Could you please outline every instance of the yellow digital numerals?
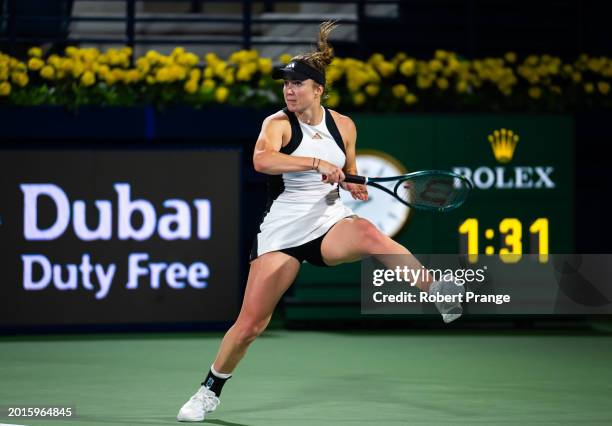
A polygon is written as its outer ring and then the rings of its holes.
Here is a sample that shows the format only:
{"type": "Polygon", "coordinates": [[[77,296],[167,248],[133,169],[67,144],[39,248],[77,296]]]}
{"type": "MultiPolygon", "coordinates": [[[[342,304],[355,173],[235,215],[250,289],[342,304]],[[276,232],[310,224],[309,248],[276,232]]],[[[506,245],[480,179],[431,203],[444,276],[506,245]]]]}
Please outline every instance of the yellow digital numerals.
{"type": "MultiPolygon", "coordinates": [[[[518,218],[504,218],[499,223],[498,228],[501,244],[498,251],[501,260],[506,263],[515,263],[519,261],[523,252],[523,224],[518,218]]],[[[479,258],[481,237],[478,218],[467,218],[458,228],[461,244],[461,252],[467,254],[470,262],[475,263],[479,258]]],[[[539,255],[539,261],[543,263],[547,262],[549,251],[549,223],[548,218],[538,218],[529,226],[530,246],[530,252],[539,255]]],[[[484,248],[484,254],[492,255],[496,253],[495,245],[489,244],[496,234],[495,229],[487,228],[482,236],[487,243],[484,248]]]]}

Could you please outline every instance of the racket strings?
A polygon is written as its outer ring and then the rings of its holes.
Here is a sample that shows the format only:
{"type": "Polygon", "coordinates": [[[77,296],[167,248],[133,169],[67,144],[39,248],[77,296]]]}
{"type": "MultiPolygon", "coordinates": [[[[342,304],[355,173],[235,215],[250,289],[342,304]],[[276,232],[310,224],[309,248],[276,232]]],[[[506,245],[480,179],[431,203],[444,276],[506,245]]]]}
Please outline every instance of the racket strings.
{"type": "Polygon", "coordinates": [[[412,205],[419,205],[434,208],[444,208],[462,203],[468,195],[470,189],[467,183],[461,179],[453,176],[441,175],[423,175],[409,178],[398,182],[395,189],[396,195],[406,203],[412,205]]]}

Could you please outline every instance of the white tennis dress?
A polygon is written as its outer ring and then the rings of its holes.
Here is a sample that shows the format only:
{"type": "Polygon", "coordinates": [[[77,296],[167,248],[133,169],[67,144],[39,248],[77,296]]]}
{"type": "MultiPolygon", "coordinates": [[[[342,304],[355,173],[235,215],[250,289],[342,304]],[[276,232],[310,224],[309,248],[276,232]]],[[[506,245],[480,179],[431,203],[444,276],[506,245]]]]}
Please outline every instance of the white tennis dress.
{"type": "MultiPolygon", "coordinates": [[[[266,253],[299,246],[322,236],[336,223],[343,218],[354,215],[351,209],[345,206],[340,199],[338,184],[323,183],[321,174],[312,169],[308,171],[285,173],[281,175],[270,175],[268,182],[268,203],[251,251],[251,260],[266,253]]],[[[344,143],[329,110],[323,107],[324,117],[318,125],[310,125],[300,122],[294,114],[285,108],[283,112],[289,117],[292,133],[290,141],[280,152],[295,156],[314,157],[327,161],[340,168],[344,167],[346,159],[344,143]]]]}

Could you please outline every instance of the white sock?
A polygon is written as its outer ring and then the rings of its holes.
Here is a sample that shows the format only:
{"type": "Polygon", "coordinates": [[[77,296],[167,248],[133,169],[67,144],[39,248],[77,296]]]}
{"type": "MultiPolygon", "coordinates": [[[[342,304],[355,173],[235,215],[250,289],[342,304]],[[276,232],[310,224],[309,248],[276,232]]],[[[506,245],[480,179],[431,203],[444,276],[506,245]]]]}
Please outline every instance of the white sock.
{"type": "Polygon", "coordinates": [[[228,373],[221,373],[215,370],[214,365],[214,363],[211,367],[211,372],[217,377],[221,379],[227,379],[231,377],[232,375],[231,373],[227,374],[228,373]]]}

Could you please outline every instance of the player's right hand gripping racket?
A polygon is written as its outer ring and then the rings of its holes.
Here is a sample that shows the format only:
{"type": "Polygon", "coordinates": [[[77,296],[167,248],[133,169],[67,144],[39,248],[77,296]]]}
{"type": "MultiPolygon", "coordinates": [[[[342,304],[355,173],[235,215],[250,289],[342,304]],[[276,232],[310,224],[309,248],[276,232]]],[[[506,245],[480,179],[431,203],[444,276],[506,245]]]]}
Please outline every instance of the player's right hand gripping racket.
{"type": "Polygon", "coordinates": [[[410,173],[405,175],[389,177],[367,177],[355,175],[346,175],[344,181],[348,183],[363,184],[377,188],[391,195],[404,204],[410,207],[423,210],[442,212],[452,210],[462,205],[468,197],[472,188],[471,182],[466,178],[453,172],[434,170],[426,170],[410,173]],[[393,191],[379,183],[381,182],[395,182],[393,191]]]}

